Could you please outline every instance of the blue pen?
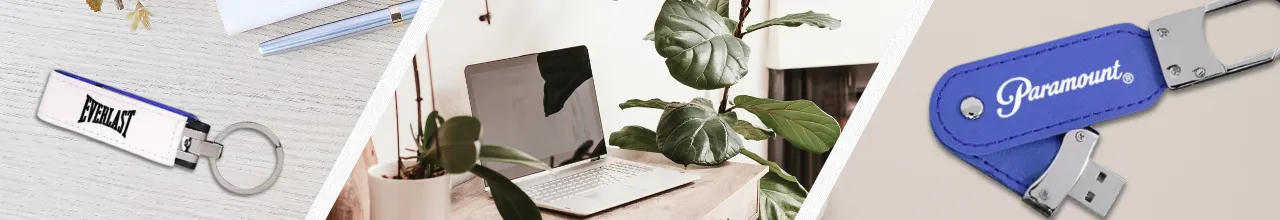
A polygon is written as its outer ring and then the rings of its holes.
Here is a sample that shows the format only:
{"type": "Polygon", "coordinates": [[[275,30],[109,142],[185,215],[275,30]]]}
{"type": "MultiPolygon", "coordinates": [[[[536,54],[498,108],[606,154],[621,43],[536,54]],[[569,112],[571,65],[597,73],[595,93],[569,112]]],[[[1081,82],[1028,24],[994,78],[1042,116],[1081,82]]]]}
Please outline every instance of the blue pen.
{"type": "Polygon", "coordinates": [[[288,52],[311,46],[327,43],[378,30],[407,21],[412,20],[416,14],[421,4],[421,0],[413,0],[390,6],[385,9],[367,13],[357,16],[333,22],[301,31],[261,43],[259,50],[264,57],[288,52]]]}

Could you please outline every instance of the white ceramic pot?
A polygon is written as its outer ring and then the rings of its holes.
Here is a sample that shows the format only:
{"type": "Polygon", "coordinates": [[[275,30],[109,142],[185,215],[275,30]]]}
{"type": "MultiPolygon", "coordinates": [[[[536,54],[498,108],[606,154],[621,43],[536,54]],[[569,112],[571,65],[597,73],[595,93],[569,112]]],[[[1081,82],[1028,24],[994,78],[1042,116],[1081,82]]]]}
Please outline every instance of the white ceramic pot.
{"type": "Polygon", "coordinates": [[[398,220],[402,219],[447,220],[451,209],[451,184],[449,175],[427,179],[409,180],[400,180],[382,177],[385,176],[394,176],[397,171],[397,164],[394,160],[373,166],[368,171],[368,181],[370,192],[370,217],[374,220],[398,220]]]}

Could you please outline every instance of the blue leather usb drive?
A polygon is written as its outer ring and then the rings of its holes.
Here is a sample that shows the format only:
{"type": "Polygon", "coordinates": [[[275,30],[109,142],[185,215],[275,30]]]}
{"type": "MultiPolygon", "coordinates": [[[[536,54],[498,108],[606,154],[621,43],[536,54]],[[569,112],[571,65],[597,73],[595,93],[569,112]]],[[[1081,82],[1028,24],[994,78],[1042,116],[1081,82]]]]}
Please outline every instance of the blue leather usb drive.
{"type": "Polygon", "coordinates": [[[1153,106],[1166,89],[1175,90],[1270,62],[1280,49],[1264,52],[1228,66],[1220,63],[1208,49],[1204,36],[1204,17],[1206,13],[1240,3],[1244,0],[1214,2],[1154,20],[1146,30],[1133,24],[1116,24],[957,66],[947,71],[935,85],[929,105],[931,128],[941,144],[959,158],[1019,195],[1028,204],[1047,217],[1052,216],[1067,196],[1073,198],[1099,216],[1105,216],[1115,202],[1126,180],[1116,173],[1092,161],[1090,157],[1100,135],[1089,126],[1145,110],[1153,106]]]}

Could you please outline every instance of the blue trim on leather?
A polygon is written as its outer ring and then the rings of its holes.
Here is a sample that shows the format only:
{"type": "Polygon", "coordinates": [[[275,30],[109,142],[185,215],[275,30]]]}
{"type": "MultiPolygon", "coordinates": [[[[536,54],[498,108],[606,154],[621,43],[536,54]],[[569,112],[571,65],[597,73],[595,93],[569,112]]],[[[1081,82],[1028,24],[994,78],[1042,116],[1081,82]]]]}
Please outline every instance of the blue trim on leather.
{"type": "Polygon", "coordinates": [[[181,110],[140,96],[129,92],[106,85],[63,70],[54,70],[58,73],[84,82],[96,86],[127,96],[152,105],[166,110],[186,117],[190,120],[196,120],[197,118],[195,115],[181,110]]]}

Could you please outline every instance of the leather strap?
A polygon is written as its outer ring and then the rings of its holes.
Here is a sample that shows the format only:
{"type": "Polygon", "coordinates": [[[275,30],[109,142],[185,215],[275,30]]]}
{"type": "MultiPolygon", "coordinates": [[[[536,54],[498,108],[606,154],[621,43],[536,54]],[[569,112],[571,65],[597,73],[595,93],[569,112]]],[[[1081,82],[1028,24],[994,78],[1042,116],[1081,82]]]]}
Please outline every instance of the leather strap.
{"type": "Polygon", "coordinates": [[[1154,48],[1147,31],[1133,24],[1116,24],[954,67],[945,74],[936,85],[932,95],[929,112],[933,131],[941,143],[955,155],[1017,193],[1022,194],[1048,167],[1062,143],[1064,133],[1145,110],[1151,107],[1165,91],[1165,85],[1154,48]]]}
{"type": "Polygon", "coordinates": [[[194,115],[82,77],[62,70],[53,70],[50,75],[37,112],[38,118],[48,123],[83,135],[138,155],[149,160],[168,166],[174,165],[179,146],[184,137],[183,133],[188,120],[195,120],[194,115]]]}

